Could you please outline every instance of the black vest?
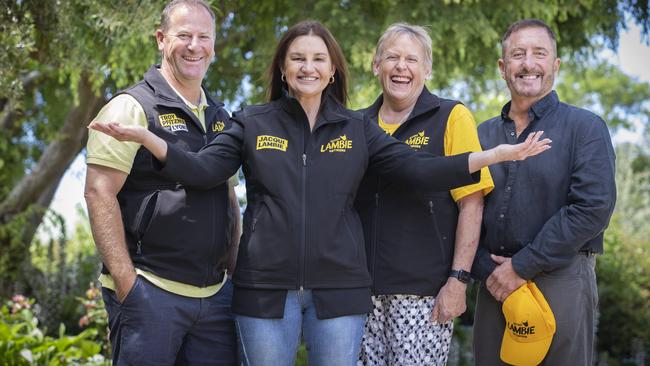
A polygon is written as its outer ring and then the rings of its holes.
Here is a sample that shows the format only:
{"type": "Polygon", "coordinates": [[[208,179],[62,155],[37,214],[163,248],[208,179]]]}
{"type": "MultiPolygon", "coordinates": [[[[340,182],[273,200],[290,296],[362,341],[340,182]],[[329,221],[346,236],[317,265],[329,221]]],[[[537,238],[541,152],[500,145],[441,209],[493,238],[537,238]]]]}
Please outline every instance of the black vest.
{"type": "MultiPolygon", "coordinates": [[[[447,279],[453,259],[458,212],[458,208],[449,191],[416,190],[409,186],[383,180],[369,171],[360,187],[355,204],[359,212],[364,230],[368,264],[373,280],[373,293],[378,294],[411,294],[423,296],[435,296],[447,279]]],[[[437,156],[444,156],[444,137],[450,112],[460,102],[439,98],[424,88],[410,116],[392,135],[418,151],[427,152],[437,156]]],[[[384,99],[381,95],[374,104],[362,111],[374,122],[378,122],[378,111],[384,99]]]]}
{"type": "MultiPolygon", "coordinates": [[[[131,171],[118,195],[125,231],[128,250],[135,266],[170,280],[201,287],[217,284],[222,278],[226,252],[229,241],[228,195],[227,184],[221,184],[208,190],[198,190],[184,187],[160,173],[157,166],[158,161],[142,146],[136,154],[131,171]]],[[[206,131],[204,131],[199,120],[173,90],[154,65],[148,70],[143,81],[122,92],[131,95],[141,104],[148,122],[148,129],[168,143],[189,152],[197,152],[216,135],[230,125],[229,116],[220,104],[208,97],[208,106],[205,111],[206,131]]]]}

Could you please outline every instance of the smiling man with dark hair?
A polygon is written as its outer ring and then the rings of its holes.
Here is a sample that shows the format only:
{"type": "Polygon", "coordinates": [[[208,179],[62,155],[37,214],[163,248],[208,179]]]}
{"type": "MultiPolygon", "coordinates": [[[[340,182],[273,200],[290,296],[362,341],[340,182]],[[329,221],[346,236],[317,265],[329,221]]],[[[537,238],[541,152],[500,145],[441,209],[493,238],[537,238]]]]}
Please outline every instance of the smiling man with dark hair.
{"type": "Polygon", "coordinates": [[[512,24],[501,41],[503,54],[497,65],[511,93],[511,101],[504,106],[500,115],[479,125],[479,137],[484,150],[502,143],[516,144],[532,132],[543,130],[545,137],[552,139],[554,148],[550,152],[525,161],[504,162],[490,167],[496,188],[486,197],[481,238],[472,273],[482,280],[477,302],[474,336],[475,358],[477,365],[502,365],[499,355],[505,324],[501,303],[514,291],[532,279],[546,298],[557,322],[557,330],[543,365],[592,365],[594,334],[598,295],[594,270],[596,255],[603,252],[603,233],[613,212],[616,196],[614,173],[615,157],[607,126],[601,118],[586,110],[560,102],[553,85],[560,66],[554,34],[550,27],[540,20],[527,19],[512,24]]]}

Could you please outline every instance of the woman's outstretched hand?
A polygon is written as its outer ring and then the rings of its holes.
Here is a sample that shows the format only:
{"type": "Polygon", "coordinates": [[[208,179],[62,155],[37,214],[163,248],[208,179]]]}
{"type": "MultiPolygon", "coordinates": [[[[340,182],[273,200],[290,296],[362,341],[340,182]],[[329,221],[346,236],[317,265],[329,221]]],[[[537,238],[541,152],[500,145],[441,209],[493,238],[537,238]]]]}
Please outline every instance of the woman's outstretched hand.
{"type": "Polygon", "coordinates": [[[167,143],[162,139],[147,129],[141,126],[123,126],[116,122],[104,122],[94,121],[89,124],[88,128],[96,130],[106,134],[120,141],[135,142],[141,144],[153,154],[158,160],[162,162],[166,161],[167,153],[167,143]]]}
{"type": "Polygon", "coordinates": [[[524,142],[517,144],[504,144],[498,145],[495,149],[496,156],[498,161],[517,160],[524,160],[529,157],[537,155],[551,148],[551,140],[547,138],[540,139],[544,132],[542,131],[538,131],[536,132],[530,133],[524,142]]]}
{"type": "Polygon", "coordinates": [[[136,142],[137,143],[143,144],[149,132],[147,129],[141,126],[123,126],[119,123],[115,122],[104,122],[94,121],[89,124],[88,128],[93,129],[106,134],[120,141],[136,142]]]}
{"type": "Polygon", "coordinates": [[[543,130],[529,134],[524,142],[517,144],[502,144],[488,150],[470,153],[468,160],[469,173],[473,173],[486,166],[505,161],[522,160],[540,153],[551,148],[551,140],[547,138],[540,140],[543,130]]]}

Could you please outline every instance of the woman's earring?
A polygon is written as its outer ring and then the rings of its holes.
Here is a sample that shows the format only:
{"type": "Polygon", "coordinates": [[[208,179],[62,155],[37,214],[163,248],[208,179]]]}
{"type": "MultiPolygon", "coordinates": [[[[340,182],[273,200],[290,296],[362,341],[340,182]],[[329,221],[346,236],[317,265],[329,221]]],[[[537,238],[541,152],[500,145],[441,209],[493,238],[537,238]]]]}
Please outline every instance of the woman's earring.
{"type": "Polygon", "coordinates": [[[330,78],[329,83],[329,84],[333,84],[335,81],[333,74],[330,78]]]}
{"type": "Polygon", "coordinates": [[[281,74],[281,81],[285,83],[286,83],[286,79],[284,74],[281,74]]]}

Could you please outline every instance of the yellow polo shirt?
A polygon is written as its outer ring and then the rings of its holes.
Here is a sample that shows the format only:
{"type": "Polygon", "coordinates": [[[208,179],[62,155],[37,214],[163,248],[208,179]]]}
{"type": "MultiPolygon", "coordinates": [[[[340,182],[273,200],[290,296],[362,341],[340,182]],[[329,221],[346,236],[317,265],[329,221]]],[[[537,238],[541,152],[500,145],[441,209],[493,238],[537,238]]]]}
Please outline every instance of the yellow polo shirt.
{"type": "MultiPolygon", "coordinates": [[[[463,104],[457,104],[452,110],[448,119],[444,136],[444,151],[446,156],[455,155],[467,152],[473,152],[482,151],[477,132],[475,121],[470,111],[463,104]]],[[[481,180],[477,183],[450,190],[452,197],[456,202],[462,198],[478,191],[482,191],[484,196],[491,192],[494,186],[488,167],[481,168],[481,180]]],[[[378,125],[391,136],[400,126],[399,124],[385,124],[379,115],[378,118],[378,125]]]]}

